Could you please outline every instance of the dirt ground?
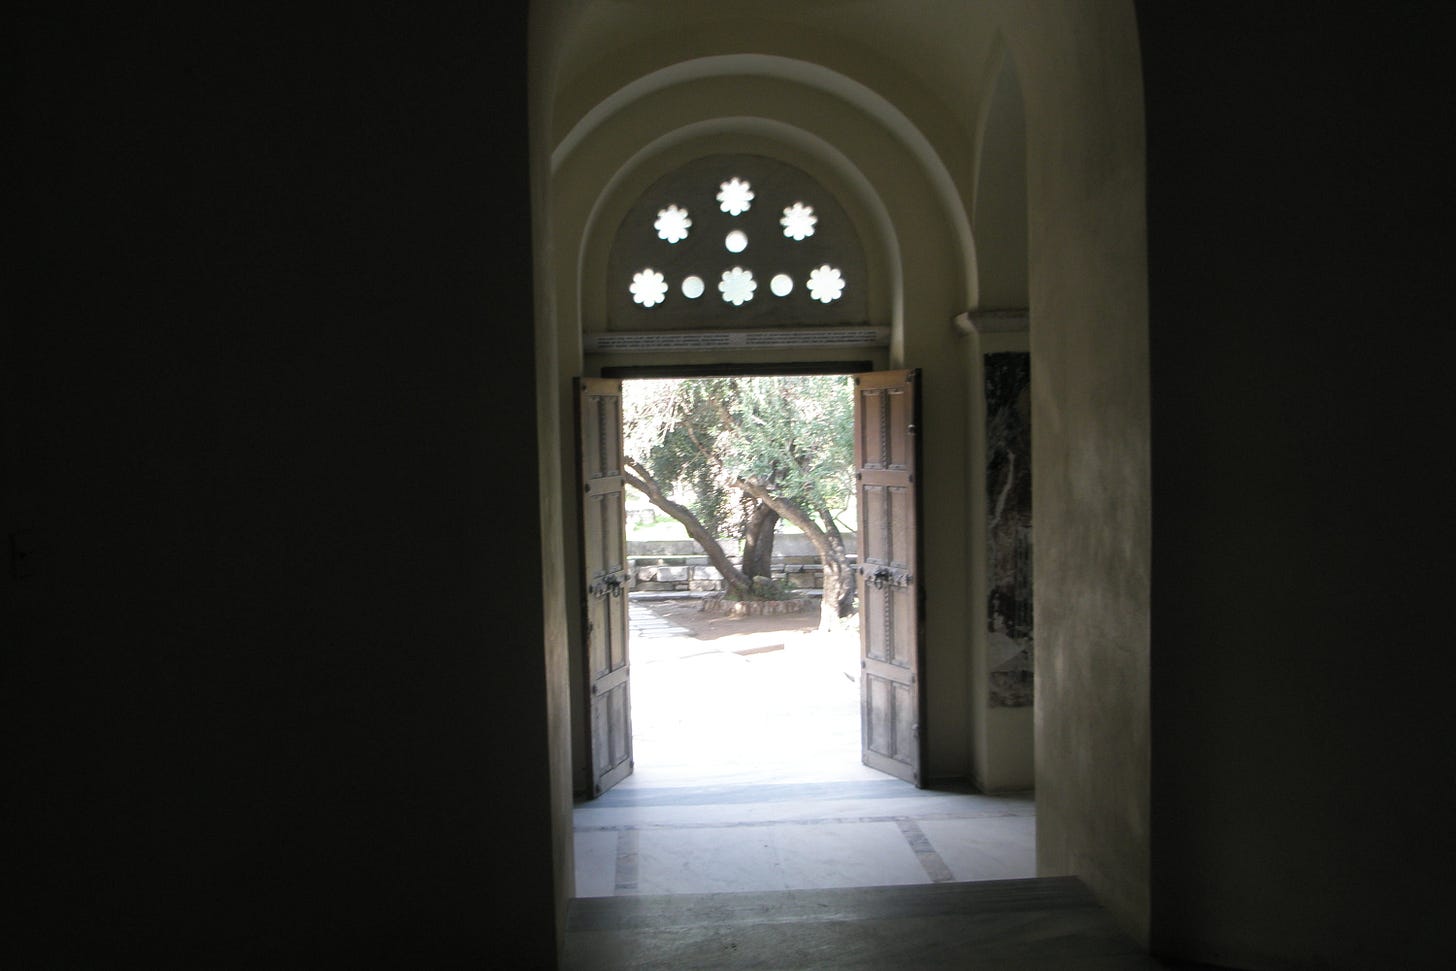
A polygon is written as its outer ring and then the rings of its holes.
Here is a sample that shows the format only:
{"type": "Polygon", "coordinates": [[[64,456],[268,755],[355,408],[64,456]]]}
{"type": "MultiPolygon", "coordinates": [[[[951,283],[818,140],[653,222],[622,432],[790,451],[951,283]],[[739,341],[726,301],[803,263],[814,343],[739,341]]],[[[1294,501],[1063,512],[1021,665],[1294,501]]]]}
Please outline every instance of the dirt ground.
{"type": "Polygon", "coordinates": [[[740,617],[699,610],[697,600],[633,600],[633,632],[630,639],[633,743],[636,771],[629,784],[649,786],[756,784],[863,777],[872,771],[860,764],[859,647],[857,630],[818,631],[819,606],[797,613],[740,617]]]}
{"type": "Polygon", "coordinates": [[[852,622],[842,630],[823,632],[818,630],[820,615],[817,603],[802,612],[739,617],[717,612],[700,610],[698,600],[659,600],[633,603],[649,610],[664,622],[685,632],[664,636],[667,632],[644,632],[642,636],[634,635],[632,650],[635,661],[642,661],[691,656],[706,651],[731,653],[743,656],[761,655],[784,650],[807,649],[849,659],[858,667],[858,629],[852,622]]]}
{"type": "Polygon", "coordinates": [[[737,617],[718,612],[701,610],[699,601],[694,600],[652,601],[650,607],[667,621],[689,630],[695,639],[706,640],[781,632],[813,632],[817,627],[820,615],[817,604],[795,613],[737,617]]]}

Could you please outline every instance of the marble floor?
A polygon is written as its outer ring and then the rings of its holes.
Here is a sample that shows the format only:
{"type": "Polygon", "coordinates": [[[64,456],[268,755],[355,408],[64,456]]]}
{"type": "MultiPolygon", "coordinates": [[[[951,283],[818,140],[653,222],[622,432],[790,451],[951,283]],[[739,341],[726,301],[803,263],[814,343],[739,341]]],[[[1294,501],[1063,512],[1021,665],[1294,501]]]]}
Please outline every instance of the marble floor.
{"type": "Polygon", "coordinates": [[[567,914],[561,967],[570,971],[737,969],[994,969],[998,971],[1136,971],[1172,967],[1150,958],[1126,936],[1075,877],[1034,877],[1035,805],[1030,793],[990,796],[950,788],[921,790],[860,765],[856,642],[853,637],[800,636],[694,641],[649,604],[632,603],[635,774],[599,798],[575,807],[576,893],[567,914]]]}
{"type": "Polygon", "coordinates": [[[635,774],[597,799],[580,803],[574,812],[577,898],[922,885],[1032,877],[1034,873],[1035,806],[1030,793],[990,796],[955,788],[921,790],[863,766],[859,760],[858,648],[854,635],[781,634],[745,639],[691,640],[648,603],[631,604],[635,774]]]}

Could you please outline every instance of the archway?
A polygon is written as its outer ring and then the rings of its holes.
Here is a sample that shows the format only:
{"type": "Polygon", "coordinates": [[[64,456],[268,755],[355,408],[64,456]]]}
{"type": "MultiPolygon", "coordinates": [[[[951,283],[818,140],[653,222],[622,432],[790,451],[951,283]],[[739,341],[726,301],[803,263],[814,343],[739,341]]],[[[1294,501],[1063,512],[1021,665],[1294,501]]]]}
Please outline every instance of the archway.
{"type": "MultiPolygon", "coordinates": [[[[974,720],[965,693],[972,678],[965,591],[973,590],[972,470],[963,461],[974,418],[965,373],[969,348],[949,322],[960,313],[981,311],[977,266],[968,231],[982,116],[1002,61],[990,55],[999,37],[1014,56],[1026,108],[1027,235],[1038,535],[1057,537],[1036,561],[1039,674],[1037,720],[1039,790],[1052,798],[1039,841],[1045,871],[1082,873],[1129,926],[1145,931],[1147,911],[1147,580],[1148,524],[1146,325],[1140,98],[1135,24],[1130,3],[1049,11],[1034,3],[949,10],[929,3],[896,6],[887,20],[870,4],[846,8],[830,30],[802,30],[813,11],[671,13],[634,5],[561,16],[546,130],[552,132],[550,240],[562,259],[551,276],[548,383],[554,400],[541,414],[559,430],[567,377],[600,364],[583,351],[581,335],[601,326],[601,233],[645,184],[687,158],[710,151],[752,151],[785,159],[844,189],[848,208],[863,228],[885,302],[875,309],[890,332],[877,365],[930,362],[947,380],[928,380],[930,422],[949,433],[947,477],[928,480],[929,502],[959,519],[927,551],[945,595],[928,614],[929,639],[950,684],[931,690],[932,769],[962,774],[974,771],[974,720]]],[[[802,354],[777,348],[762,359],[802,354]]]]}

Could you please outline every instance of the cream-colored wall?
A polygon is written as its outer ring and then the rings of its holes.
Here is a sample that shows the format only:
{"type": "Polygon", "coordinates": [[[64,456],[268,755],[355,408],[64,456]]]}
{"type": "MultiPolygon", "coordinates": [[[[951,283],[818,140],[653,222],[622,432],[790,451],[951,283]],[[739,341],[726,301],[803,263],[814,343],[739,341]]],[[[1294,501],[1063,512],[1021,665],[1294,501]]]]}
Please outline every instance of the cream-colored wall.
{"type": "Polygon", "coordinates": [[[553,859],[558,953],[564,939],[567,904],[575,895],[574,845],[572,835],[574,725],[580,722],[571,711],[571,633],[566,606],[571,601],[560,551],[566,541],[562,496],[557,486],[562,476],[558,438],[563,416],[555,389],[559,369],[555,336],[558,324],[554,288],[549,284],[554,276],[549,159],[550,147],[546,134],[551,130],[556,51],[552,41],[560,30],[559,13],[547,4],[533,5],[528,38],[528,59],[533,83],[529,88],[531,211],[534,277],[533,284],[536,334],[535,405],[537,419],[545,650],[547,682],[545,686],[550,754],[553,859]]]}
{"type": "Polygon", "coordinates": [[[1021,73],[1027,115],[1035,547],[1036,736],[1039,872],[1080,876],[1135,935],[1146,941],[1149,909],[1149,614],[1151,533],[1144,148],[1139,50],[1130,4],[1027,3],[1007,28],[1008,44],[1021,73]]]}
{"type": "Polygon", "coordinates": [[[986,331],[971,325],[965,339],[966,378],[968,414],[966,453],[968,528],[966,533],[969,576],[968,601],[971,662],[970,699],[972,779],[984,791],[1018,790],[1034,787],[1034,710],[1030,707],[1014,709],[990,707],[987,602],[986,410],[984,392],[984,355],[1006,351],[1029,352],[1027,265],[1026,139],[1024,109],[1014,62],[999,34],[990,51],[982,88],[990,93],[983,103],[979,119],[972,218],[977,247],[979,308],[1020,312],[1015,332],[986,331]]]}

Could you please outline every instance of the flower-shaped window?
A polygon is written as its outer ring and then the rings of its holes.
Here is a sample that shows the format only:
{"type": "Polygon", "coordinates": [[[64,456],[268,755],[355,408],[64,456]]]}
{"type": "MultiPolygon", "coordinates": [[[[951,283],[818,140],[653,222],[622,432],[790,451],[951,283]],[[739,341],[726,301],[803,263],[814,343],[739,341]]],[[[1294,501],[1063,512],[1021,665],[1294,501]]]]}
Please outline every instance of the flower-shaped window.
{"type": "Polygon", "coordinates": [[[720,190],[716,197],[720,204],[721,211],[733,216],[738,216],[747,211],[750,207],[755,195],[750,186],[749,182],[734,177],[720,185],[720,190]]]}
{"type": "Polygon", "coordinates": [[[870,321],[867,283],[872,279],[854,222],[831,192],[804,171],[778,159],[748,154],[720,154],[697,157],[653,181],[621,216],[608,256],[606,295],[605,330],[685,331],[705,328],[863,324],[870,321]]]}
{"type": "Polygon", "coordinates": [[[658,237],[671,245],[687,238],[692,221],[689,217],[688,211],[675,205],[671,205],[658,212],[657,219],[654,224],[658,237]]]}
{"type": "Polygon", "coordinates": [[[780,223],[783,227],[784,236],[797,241],[801,241],[813,235],[815,225],[819,219],[814,214],[813,208],[800,202],[796,202],[785,208],[780,223]]]}
{"type": "Polygon", "coordinates": [[[723,273],[719,286],[724,301],[739,306],[752,299],[757,285],[750,270],[735,266],[723,273]]]}
{"type": "Polygon", "coordinates": [[[635,275],[629,288],[635,302],[649,309],[664,300],[667,289],[664,275],[648,267],[635,275]]]}
{"type": "Polygon", "coordinates": [[[828,265],[822,265],[810,273],[808,281],[808,288],[812,298],[822,303],[827,304],[839,299],[844,289],[845,283],[839,270],[828,265]]]}

